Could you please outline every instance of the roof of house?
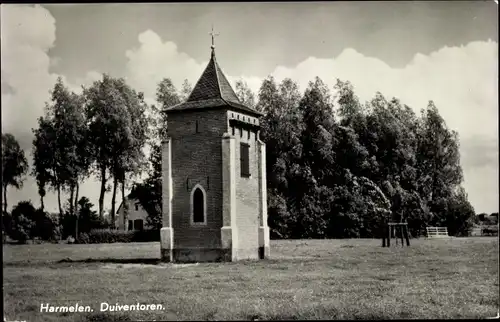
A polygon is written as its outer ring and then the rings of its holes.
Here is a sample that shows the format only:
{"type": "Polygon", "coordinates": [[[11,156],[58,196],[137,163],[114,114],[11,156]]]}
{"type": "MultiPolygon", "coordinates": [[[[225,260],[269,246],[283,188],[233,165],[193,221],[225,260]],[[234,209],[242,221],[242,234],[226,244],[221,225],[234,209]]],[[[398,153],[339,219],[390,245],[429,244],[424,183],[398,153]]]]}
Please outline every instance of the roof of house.
{"type": "Polygon", "coordinates": [[[263,114],[241,103],[221,69],[216,60],[214,49],[213,45],[212,47],[211,58],[206,68],[197,82],[191,93],[185,102],[170,107],[165,110],[166,113],[212,108],[229,107],[258,116],[263,114]]]}
{"type": "MultiPolygon", "coordinates": [[[[130,199],[128,195],[126,198],[126,200],[135,200],[136,205],[137,203],[140,204],[140,201],[138,199],[134,198],[130,199]]],[[[117,212],[116,210],[116,214],[119,214],[121,209],[123,205],[123,201],[122,201],[119,206],[117,212]]],[[[156,210],[159,212],[161,212],[161,208],[160,206],[156,206],[156,210]]],[[[141,206],[142,208],[142,205],[141,206]]]]}
{"type": "MultiPolygon", "coordinates": [[[[116,212],[116,214],[120,214],[119,213],[123,205],[123,201],[122,201],[119,206],[116,212]]],[[[125,198],[128,202],[128,200],[136,200],[137,203],[138,201],[138,200],[134,198],[132,199],[130,199],[130,195],[129,195],[125,198]]]]}

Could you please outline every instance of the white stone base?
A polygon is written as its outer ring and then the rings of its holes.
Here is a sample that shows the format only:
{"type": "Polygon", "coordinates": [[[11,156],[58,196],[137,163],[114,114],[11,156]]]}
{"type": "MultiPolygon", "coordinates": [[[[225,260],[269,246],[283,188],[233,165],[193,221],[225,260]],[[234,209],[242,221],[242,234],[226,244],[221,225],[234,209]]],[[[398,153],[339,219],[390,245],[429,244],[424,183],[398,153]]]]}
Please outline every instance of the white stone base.
{"type": "Polygon", "coordinates": [[[264,258],[269,258],[270,254],[270,234],[269,227],[267,226],[260,226],[259,229],[259,258],[263,259],[264,258]]]}
{"type": "Polygon", "coordinates": [[[165,262],[169,262],[173,261],[173,228],[169,227],[164,227],[160,229],[161,245],[160,243],[161,251],[161,260],[165,262]]]}

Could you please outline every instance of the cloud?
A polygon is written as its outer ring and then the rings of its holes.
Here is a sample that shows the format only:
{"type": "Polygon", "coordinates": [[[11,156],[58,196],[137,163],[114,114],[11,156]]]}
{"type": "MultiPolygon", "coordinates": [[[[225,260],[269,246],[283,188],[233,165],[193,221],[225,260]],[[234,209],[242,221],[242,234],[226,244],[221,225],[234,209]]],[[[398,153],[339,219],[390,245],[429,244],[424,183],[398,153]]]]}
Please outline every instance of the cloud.
{"type": "Polygon", "coordinates": [[[43,114],[45,104],[50,98],[49,92],[53,87],[57,77],[61,76],[69,88],[76,91],[81,91],[81,84],[87,84],[99,78],[100,74],[93,71],[89,72],[83,78],[70,82],[64,75],[60,75],[50,72],[50,68],[59,62],[60,58],[50,58],[48,52],[55,44],[56,21],[48,10],[38,5],[3,5],[1,12],[1,35],[2,41],[1,54],[2,64],[1,68],[2,102],[2,131],[15,133],[19,137],[22,148],[27,148],[31,143],[31,129],[37,125],[37,118],[43,114]]]}
{"type": "MultiPolygon", "coordinates": [[[[458,47],[444,47],[428,55],[417,53],[404,68],[394,68],[377,58],[366,56],[351,48],[344,49],[337,57],[327,58],[310,57],[293,67],[278,66],[268,73],[280,81],[288,77],[296,81],[302,91],[315,76],[319,76],[332,90],[337,78],[350,81],[362,102],[372,99],[378,90],[387,98],[396,97],[419,113],[421,109],[426,107],[429,100],[433,100],[450,128],[460,133],[462,160],[465,179],[464,185],[468,192],[470,200],[478,211],[498,211],[498,77],[497,73],[498,43],[491,41],[477,41],[458,47]]],[[[165,42],[153,31],[149,30],[139,35],[139,47],[127,51],[127,61],[128,81],[154,100],[155,85],[164,77],[170,77],[178,87],[186,77],[192,84],[196,82],[207,62],[197,62],[185,54],[178,52],[175,43],[165,42]]],[[[226,75],[233,85],[237,79],[243,79],[256,94],[263,78],[253,75],[232,75],[226,71],[226,75]]]]}
{"type": "Polygon", "coordinates": [[[17,132],[18,136],[23,138],[22,146],[26,148],[26,139],[31,135],[31,127],[36,126],[36,116],[40,115],[44,107],[44,102],[48,100],[49,96],[48,90],[55,80],[57,76],[49,72],[51,61],[47,53],[49,49],[53,47],[55,42],[55,20],[46,9],[39,6],[17,5],[3,5],[1,12],[1,33],[2,45],[1,53],[2,65],[1,70],[2,88],[7,87],[8,91],[2,91],[2,132],[17,132]],[[22,129],[18,126],[23,123],[22,129]]]}
{"type": "Polygon", "coordinates": [[[159,36],[151,30],[147,30],[138,36],[139,46],[126,51],[125,55],[129,59],[126,66],[127,74],[126,78],[129,84],[138,91],[142,91],[149,100],[154,99],[157,84],[165,77],[169,77],[177,88],[180,88],[184,79],[188,79],[193,84],[201,74],[208,62],[197,62],[186,54],[178,51],[176,43],[170,42],[163,42],[159,36]]]}
{"type": "MultiPolygon", "coordinates": [[[[1,68],[2,133],[12,133],[25,151],[29,163],[32,164],[31,147],[33,137],[32,130],[37,124],[37,118],[43,114],[45,104],[50,98],[49,92],[53,87],[57,77],[61,76],[68,87],[73,91],[81,92],[81,85],[87,85],[101,77],[100,73],[91,70],[81,78],[70,81],[63,75],[59,75],[50,72],[50,68],[58,63],[59,59],[49,57],[48,52],[54,45],[56,40],[56,21],[48,10],[38,5],[2,5],[1,11],[1,37],[2,41],[1,52],[2,63],[1,68]]],[[[36,185],[32,177],[29,175],[22,190],[8,189],[8,200],[10,207],[21,200],[31,200],[37,206],[38,195],[36,185]]],[[[98,196],[99,184],[92,178],[81,187],[80,194],[90,197],[96,203],[98,196]]],[[[57,207],[57,199],[55,193],[48,193],[45,202],[49,211],[55,211],[57,207]]]]}

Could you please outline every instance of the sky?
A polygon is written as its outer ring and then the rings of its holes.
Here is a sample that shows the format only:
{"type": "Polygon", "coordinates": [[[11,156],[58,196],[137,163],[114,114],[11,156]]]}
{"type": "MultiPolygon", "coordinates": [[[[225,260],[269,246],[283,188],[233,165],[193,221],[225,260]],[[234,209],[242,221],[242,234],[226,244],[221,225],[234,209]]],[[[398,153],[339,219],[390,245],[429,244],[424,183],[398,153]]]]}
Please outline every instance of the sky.
{"type": "MultiPolygon", "coordinates": [[[[378,90],[387,98],[397,97],[417,112],[426,107],[429,100],[433,100],[449,127],[459,133],[462,168],[464,172],[464,186],[477,213],[497,212],[499,203],[498,141],[498,7],[494,1],[389,1],[361,2],[228,3],[82,4],[21,5],[1,4],[1,99],[2,133],[13,133],[31,161],[32,130],[49,99],[49,92],[59,75],[75,93],[99,78],[104,73],[125,78],[134,89],[144,92],[148,102],[153,102],[156,86],[162,78],[169,77],[179,87],[185,78],[194,85],[209,61],[211,40],[209,34],[212,24],[220,34],[216,39],[216,53],[219,64],[231,83],[242,78],[256,93],[264,77],[272,74],[278,82],[287,77],[297,81],[301,91],[317,75],[332,89],[337,78],[350,81],[362,102],[370,100],[378,90]]],[[[22,200],[31,200],[37,208],[40,203],[34,178],[28,177],[21,190],[9,189],[7,199],[10,207],[22,200]]],[[[94,204],[98,205],[99,183],[92,177],[81,186],[79,195],[88,197],[94,204]]],[[[57,196],[50,192],[44,200],[48,211],[57,211],[57,196]]],[[[106,194],[105,209],[111,209],[111,195],[106,194]]]]}

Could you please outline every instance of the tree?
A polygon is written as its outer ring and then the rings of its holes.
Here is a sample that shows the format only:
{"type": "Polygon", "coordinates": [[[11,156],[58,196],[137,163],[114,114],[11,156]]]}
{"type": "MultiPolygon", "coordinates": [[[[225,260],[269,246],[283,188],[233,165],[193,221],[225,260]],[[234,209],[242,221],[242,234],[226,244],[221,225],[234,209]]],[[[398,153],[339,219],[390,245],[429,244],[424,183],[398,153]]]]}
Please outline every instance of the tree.
{"type": "Polygon", "coordinates": [[[12,186],[18,189],[22,188],[23,182],[25,180],[25,176],[28,170],[28,163],[24,153],[16,139],[12,134],[8,133],[2,135],[2,178],[3,198],[4,206],[3,211],[7,213],[7,187],[12,186]]]}
{"type": "Polygon", "coordinates": [[[78,202],[79,206],[79,216],[78,216],[80,232],[83,233],[88,233],[91,229],[95,228],[99,228],[99,217],[96,211],[92,209],[94,205],[90,201],[86,196],[82,196],[78,202]]]}
{"type": "Polygon", "coordinates": [[[462,170],[460,164],[459,142],[457,133],[448,129],[444,120],[440,115],[437,108],[431,100],[427,109],[422,111],[421,122],[418,132],[417,161],[416,183],[419,194],[428,206],[429,210],[434,218],[434,223],[445,223],[449,204],[447,200],[453,197],[454,193],[461,183],[463,179],[462,170]]]}
{"type": "Polygon", "coordinates": [[[269,77],[263,81],[259,91],[259,101],[256,108],[265,114],[261,121],[260,139],[266,143],[266,160],[268,172],[267,177],[268,203],[269,223],[273,237],[282,238],[288,238],[296,223],[294,209],[290,208],[290,188],[289,181],[291,177],[292,169],[296,167],[294,163],[301,152],[300,132],[301,126],[301,116],[297,109],[300,98],[297,85],[291,80],[287,78],[278,86],[273,77],[269,77]]]}
{"type": "Polygon", "coordinates": [[[326,180],[331,167],[333,155],[332,145],[334,139],[333,135],[335,130],[335,121],[333,113],[333,107],[328,89],[322,81],[317,77],[314,82],[310,82],[299,105],[299,109],[303,114],[304,127],[301,138],[303,149],[303,162],[311,167],[313,176],[319,176],[318,180],[326,180]]]}
{"type": "Polygon", "coordinates": [[[475,213],[474,209],[468,200],[468,196],[463,187],[457,187],[453,192],[452,197],[448,201],[448,211],[446,214],[446,225],[448,229],[448,233],[452,236],[468,236],[473,226],[474,222],[475,213]]]}
{"type": "Polygon", "coordinates": [[[89,233],[93,229],[103,228],[103,223],[99,219],[97,212],[92,209],[94,206],[86,196],[82,196],[78,202],[79,208],[79,212],[78,219],[79,223],[78,226],[80,230],[80,233],[89,233]]]}
{"type": "Polygon", "coordinates": [[[491,213],[489,217],[488,215],[489,220],[491,221],[493,225],[497,225],[498,223],[498,212],[494,213],[491,213]]]}
{"type": "MultiPolygon", "coordinates": [[[[89,153],[90,158],[94,160],[93,169],[101,181],[101,185],[99,201],[99,216],[103,219],[104,211],[104,197],[106,189],[106,184],[113,171],[117,156],[123,149],[120,145],[122,135],[129,136],[131,131],[127,127],[130,123],[130,117],[126,107],[127,103],[127,99],[122,93],[123,80],[116,80],[105,74],[104,73],[102,80],[96,81],[88,88],[84,88],[83,94],[85,102],[85,114],[88,124],[88,141],[90,142],[89,153]]],[[[116,181],[113,187],[116,193],[116,181]]]]}
{"type": "Polygon", "coordinates": [[[34,227],[33,237],[38,237],[45,241],[55,240],[59,239],[59,228],[57,220],[48,213],[39,208],[35,212],[34,227]]]}
{"type": "Polygon", "coordinates": [[[46,185],[57,191],[60,218],[64,216],[61,198],[61,190],[69,190],[69,211],[72,216],[77,212],[77,203],[80,183],[88,176],[90,165],[92,161],[89,149],[88,130],[83,108],[83,98],[68,89],[59,76],[51,93],[51,102],[46,104],[45,115],[38,119],[38,128],[33,130],[34,134],[33,147],[33,173],[37,181],[42,213],[44,207],[43,198],[46,192],[46,185]]]}
{"type": "Polygon", "coordinates": [[[12,212],[12,218],[11,237],[21,243],[25,242],[29,239],[33,238],[35,230],[35,222],[36,210],[33,206],[30,201],[20,201],[17,205],[13,207],[12,212]]]}
{"type": "Polygon", "coordinates": [[[248,86],[246,82],[242,80],[237,80],[239,81],[236,81],[235,91],[237,96],[241,103],[252,108],[256,107],[255,100],[255,95],[252,91],[248,86]]]}
{"type": "MultiPolygon", "coordinates": [[[[353,132],[345,146],[351,153],[337,146],[335,150],[341,157],[337,159],[337,163],[343,168],[347,168],[357,177],[363,176],[369,178],[386,196],[390,202],[390,215],[386,220],[398,221],[402,219],[408,221],[410,231],[414,235],[420,234],[429,220],[425,201],[421,197],[418,191],[417,178],[417,154],[419,131],[421,123],[415,114],[408,106],[401,104],[399,100],[394,99],[387,101],[381,93],[377,93],[373,100],[363,106],[359,102],[350,83],[338,80],[336,86],[337,94],[338,113],[342,129],[348,129],[353,132]]],[[[336,137],[343,141],[343,136],[337,133],[336,137]]],[[[365,216],[372,216],[366,212],[365,216]]]]}
{"type": "MultiPolygon", "coordinates": [[[[38,118],[38,128],[32,130],[34,134],[33,145],[32,149],[33,153],[33,168],[32,173],[36,180],[40,197],[41,207],[43,210],[44,204],[43,199],[46,193],[47,187],[56,191],[57,190],[59,211],[60,216],[62,215],[61,194],[60,196],[62,182],[60,180],[61,174],[61,162],[58,162],[57,155],[57,135],[53,121],[46,110],[46,115],[38,118]]],[[[48,104],[47,104],[45,109],[49,109],[48,104]]]]}
{"type": "Polygon", "coordinates": [[[165,109],[180,103],[181,102],[181,98],[177,90],[172,82],[169,78],[164,78],[157,86],[156,96],[156,100],[159,106],[152,105],[154,123],[156,124],[155,128],[156,136],[160,142],[167,137],[167,114],[165,113],[165,109]]]}
{"type": "Polygon", "coordinates": [[[25,243],[31,236],[30,237],[31,232],[33,229],[34,223],[28,219],[23,215],[21,215],[17,217],[13,217],[12,222],[11,233],[10,237],[15,240],[16,240],[20,243],[25,243]]]}
{"type": "Polygon", "coordinates": [[[46,192],[47,185],[50,185],[53,181],[53,158],[54,152],[55,134],[50,123],[46,121],[44,117],[40,117],[38,120],[39,127],[36,129],[32,129],[34,134],[33,145],[32,149],[33,155],[33,163],[32,174],[35,178],[38,187],[38,191],[40,198],[41,210],[44,211],[44,199],[46,192]]]}
{"type": "Polygon", "coordinates": [[[185,79],[182,85],[181,90],[179,94],[179,101],[182,102],[187,100],[193,89],[192,86],[187,79],[185,79]]]}
{"type": "MultiPolygon", "coordinates": [[[[116,129],[112,136],[111,145],[112,155],[110,167],[110,172],[113,177],[113,187],[111,207],[111,220],[114,226],[115,220],[115,201],[118,184],[121,184],[122,189],[122,203],[126,206],[125,197],[125,189],[127,176],[132,175],[138,175],[143,166],[144,156],[143,149],[146,143],[148,131],[146,112],[146,105],[144,101],[142,93],[137,93],[127,85],[123,79],[114,79],[114,86],[119,92],[123,100],[122,113],[119,118],[115,118],[116,124],[116,129]]],[[[127,216],[127,212],[125,212],[125,220],[127,216]]]]}

